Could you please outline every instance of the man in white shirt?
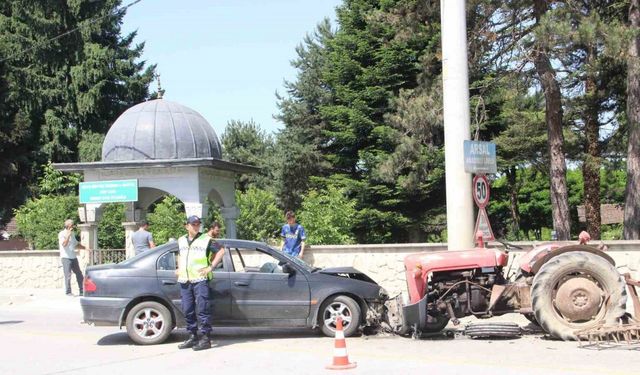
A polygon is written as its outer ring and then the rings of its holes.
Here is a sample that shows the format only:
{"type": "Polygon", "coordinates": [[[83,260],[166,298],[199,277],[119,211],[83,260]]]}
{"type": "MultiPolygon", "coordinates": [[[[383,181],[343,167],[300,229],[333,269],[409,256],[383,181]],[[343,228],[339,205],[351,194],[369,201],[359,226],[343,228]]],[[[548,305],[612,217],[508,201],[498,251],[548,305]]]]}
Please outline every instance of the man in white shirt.
{"type": "Polygon", "coordinates": [[[83,275],[79,265],[76,253],[77,253],[78,243],[74,233],[74,228],[75,226],[73,220],[69,219],[64,222],[64,228],[58,235],[60,255],[64,273],[66,295],[71,296],[73,295],[71,291],[71,271],[75,274],[79,289],[79,294],[83,295],[83,275]]]}

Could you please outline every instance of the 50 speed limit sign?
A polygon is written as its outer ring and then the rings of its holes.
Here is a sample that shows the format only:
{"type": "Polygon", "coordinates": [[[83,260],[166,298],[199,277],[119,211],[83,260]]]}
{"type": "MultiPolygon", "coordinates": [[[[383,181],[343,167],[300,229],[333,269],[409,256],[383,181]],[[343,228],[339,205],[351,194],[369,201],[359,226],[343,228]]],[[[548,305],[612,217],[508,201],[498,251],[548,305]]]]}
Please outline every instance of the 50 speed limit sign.
{"type": "Polygon", "coordinates": [[[475,202],[479,208],[484,208],[488,204],[490,193],[490,189],[488,180],[485,175],[481,174],[477,175],[473,178],[473,197],[475,202]]]}

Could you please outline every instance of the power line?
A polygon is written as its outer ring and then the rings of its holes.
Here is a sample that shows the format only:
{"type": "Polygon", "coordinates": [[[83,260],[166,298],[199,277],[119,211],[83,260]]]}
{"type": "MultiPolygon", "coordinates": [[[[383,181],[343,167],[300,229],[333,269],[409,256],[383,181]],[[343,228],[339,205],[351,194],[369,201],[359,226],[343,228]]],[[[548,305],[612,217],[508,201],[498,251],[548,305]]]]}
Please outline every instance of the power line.
{"type": "Polygon", "coordinates": [[[34,50],[43,46],[44,45],[68,35],[73,33],[96,22],[108,17],[118,15],[122,13],[131,7],[142,1],[143,0],[135,0],[130,3],[122,7],[118,8],[111,12],[110,12],[103,16],[93,18],[86,21],[82,21],[79,26],[56,36],[41,42],[37,43],[33,46],[22,50],[0,60],[0,62],[4,62],[27,52],[34,50]]]}

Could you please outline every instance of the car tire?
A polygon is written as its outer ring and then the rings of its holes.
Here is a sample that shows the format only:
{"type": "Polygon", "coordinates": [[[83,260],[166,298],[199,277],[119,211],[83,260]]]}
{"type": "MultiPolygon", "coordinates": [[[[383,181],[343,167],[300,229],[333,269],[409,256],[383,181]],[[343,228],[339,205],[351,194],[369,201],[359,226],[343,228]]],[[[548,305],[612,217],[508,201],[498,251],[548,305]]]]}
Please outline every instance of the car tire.
{"type": "Polygon", "coordinates": [[[509,322],[496,322],[492,323],[472,323],[467,325],[464,330],[464,334],[472,339],[493,338],[517,338],[522,336],[522,330],[518,324],[509,322]]]}
{"type": "Polygon", "coordinates": [[[322,304],[319,314],[319,324],[324,335],[331,337],[335,337],[336,323],[337,316],[341,316],[343,320],[343,329],[345,337],[353,336],[358,331],[361,321],[361,309],[357,302],[347,296],[339,295],[330,298],[322,304]]]}
{"type": "Polygon", "coordinates": [[[584,252],[570,252],[556,256],[543,265],[534,278],[531,292],[532,304],[536,320],[545,331],[562,340],[576,340],[575,332],[595,327],[602,323],[609,324],[614,324],[624,315],[627,296],[623,279],[614,266],[605,259],[595,254],[584,252]],[[570,315],[578,315],[577,319],[570,315]]]}
{"type": "Polygon", "coordinates": [[[147,301],[136,305],[127,313],[126,326],[127,332],[130,338],[136,343],[142,345],[152,345],[164,342],[170,334],[173,328],[173,320],[170,311],[163,305],[157,302],[147,301]]]}

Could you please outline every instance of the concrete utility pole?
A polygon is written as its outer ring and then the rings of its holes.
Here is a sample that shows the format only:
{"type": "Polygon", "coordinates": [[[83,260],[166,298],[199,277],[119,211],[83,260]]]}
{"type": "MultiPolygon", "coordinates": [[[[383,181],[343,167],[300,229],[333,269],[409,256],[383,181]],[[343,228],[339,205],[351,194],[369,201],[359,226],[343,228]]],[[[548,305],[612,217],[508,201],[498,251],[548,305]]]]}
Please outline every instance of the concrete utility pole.
{"type": "Polygon", "coordinates": [[[467,50],[466,23],[466,0],[441,0],[442,51],[443,55],[443,93],[445,148],[445,167],[448,245],[449,250],[457,250],[472,247],[474,235],[473,210],[471,188],[471,175],[464,170],[464,154],[463,143],[470,138],[469,92],[467,50]]]}

